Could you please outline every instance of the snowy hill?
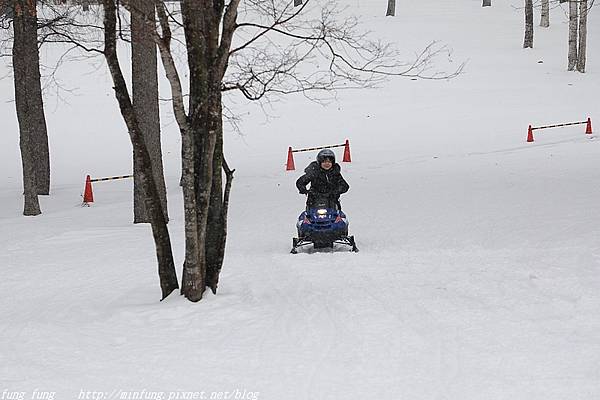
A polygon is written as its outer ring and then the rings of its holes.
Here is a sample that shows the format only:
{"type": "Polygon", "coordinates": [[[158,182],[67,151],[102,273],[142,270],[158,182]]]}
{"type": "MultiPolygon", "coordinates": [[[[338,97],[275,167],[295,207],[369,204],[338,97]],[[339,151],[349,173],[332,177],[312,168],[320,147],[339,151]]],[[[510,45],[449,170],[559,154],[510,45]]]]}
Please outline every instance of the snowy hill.
{"type": "MultiPolygon", "coordinates": [[[[181,398],[227,398],[264,399],[494,399],[587,400],[600,397],[600,207],[600,140],[580,126],[536,131],[534,143],[526,143],[527,126],[586,120],[589,116],[600,130],[600,31],[595,8],[589,16],[587,74],[566,73],[567,29],[564,9],[553,8],[550,29],[535,28],[535,49],[522,50],[523,20],[520,0],[497,1],[483,9],[479,0],[398,1],[397,18],[384,18],[384,1],[346,0],[375,34],[396,42],[409,56],[434,39],[453,47],[452,66],[468,60],[464,74],[450,81],[397,79],[376,90],[342,91],[324,107],[297,95],[267,107],[268,119],[257,105],[234,104],[242,116],[242,135],[228,134],[226,148],[229,163],[237,170],[232,193],[227,253],[219,293],[194,304],[173,294],[161,304],[150,227],[132,225],[131,181],[96,183],[93,207],[80,208],[84,176],[126,175],[131,169],[131,147],[112,92],[110,78],[101,59],[65,64],[58,77],[76,91],[60,100],[50,91],[46,100],[53,172],[52,196],[41,199],[42,216],[23,218],[17,129],[11,79],[0,80],[0,172],[0,246],[2,337],[0,348],[0,400],[18,392],[28,399],[44,391],[56,399],[181,398]],[[351,189],[342,199],[361,253],[346,252],[289,254],[296,217],[304,205],[293,184],[314,153],[300,153],[296,158],[297,172],[284,172],[286,149],[340,143],[350,138],[353,162],[341,165],[351,189]]],[[[162,121],[172,240],[179,271],[183,258],[182,200],[179,186],[179,135],[166,102],[162,121]]]]}

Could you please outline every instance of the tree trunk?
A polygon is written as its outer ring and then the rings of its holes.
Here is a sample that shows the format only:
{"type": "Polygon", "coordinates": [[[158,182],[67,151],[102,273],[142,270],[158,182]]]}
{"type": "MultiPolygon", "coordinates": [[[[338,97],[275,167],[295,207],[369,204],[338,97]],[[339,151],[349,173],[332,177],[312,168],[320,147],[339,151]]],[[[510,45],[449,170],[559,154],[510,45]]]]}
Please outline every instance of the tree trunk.
{"type": "MultiPolygon", "coordinates": [[[[195,177],[198,249],[198,270],[200,275],[196,277],[197,286],[203,288],[197,294],[201,297],[187,297],[193,301],[200,300],[207,283],[206,278],[208,267],[208,261],[206,256],[210,243],[208,243],[209,235],[209,213],[214,176],[213,171],[214,156],[217,139],[219,122],[221,115],[217,112],[221,96],[220,87],[215,87],[209,83],[207,87],[209,91],[204,104],[196,108],[199,112],[196,116],[194,112],[189,113],[194,135],[195,177]]],[[[210,71],[209,75],[215,72],[210,71]]]]}
{"type": "MultiPolygon", "coordinates": [[[[208,225],[213,231],[211,234],[214,241],[215,251],[210,254],[207,253],[208,264],[207,279],[207,286],[211,288],[212,292],[216,294],[221,270],[224,260],[227,232],[227,225],[228,209],[230,193],[233,177],[234,170],[230,170],[224,158],[222,156],[222,167],[226,176],[226,182],[223,195],[216,207],[220,213],[216,219],[215,225],[208,225]]],[[[210,212],[216,214],[217,210],[211,208],[210,212]]],[[[223,191],[219,190],[220,194],[223,191]]]]}
{"type": "MultiPolygon", "coordinates": [[[[217,138],[213,156],[212,178],[212,182],[210,202],[208,214],[208,220],[206,240],[207,277],[206,286],[216,293],[219,272],[222,265],[224,254],[224,250],[221,246],[223,235],[225,236],[223,216],[223,191],[222,166],[224,161],[223,154],[223,137],[222,120],[217,129],[217,138]]],[[[220,103],[217,108],[223,112],[220,103]]]]}
{"type": "Polygon", "coordinates": [[[577,47],[578,25],[578,0],[569,0],[569,28],[568,51],[568,70],[573,71],[576,66],[578,55],[577,47]]]}
{"type": "Polygon", "coordinates": [[[50,165],[44,157],[44,151],[39,149],[38,146],[44,147],[42,139],[46,138],[46,151],[47,149],[47,138],[41,93],[39,66],[39,56],[37,44],[37,14],[35,1],[14,0],[13,7],[14,42],[12,51],[14,76],[16,110],[20,133],[20,147],[23,170],[24,204],[23,214],[29,216],[39,215],[41,212],[37,195],[47,193],[46,187],[49,183],[49,176],[44,173],[44,166],[50,165]]]}
{"type": "MultiPolygon", "coordinates": [[[[144,140],[152,161],[153,174],[160,197],[162,209],[168,222],[167,197],[163,168],[160,135],[160,127],[158,91],[157,56],[156,46],[153,35],[155,30],[155,11],[153,2],[145,0],[129,0],[129,5],[131,12],[132,58],[132,82],[133,104],[144,140]]],[[[145,195],[141,183],[141,166],[135,160],[140,158],[134,155],[133,171],[134,175],[134,223],[148,223],[149,219],[144,206],[145,195]]]]}
{"type": "Polygon", "coordinates": [[[483,0],[482,7],[491,6],[492,4],[491,5],[491,0],[483,0]]]}
{"type": "Polygon", "coordinates": [[[206,274],[206,237],[208,213],[212,183],[212,159],[214,151],[215,132],[210,129],[210,119],[209,113],[211,100],[210,79],[210,66],[214,56],[215,41],[218,41],[218,25],[214,26],[214,19],[218,18],[215,10],[207,7],[200,0],[182,0],[182,9],[190,75],[189,114],[189,128],[192,136],[191,149],[182,149],[193,161],[194,177],[182,176],[184,187],[193,180],[196,232],[186,232],[186,238],[195,241],[188,246],[195,249],[195,254],[190,254],[186,251],[181,289],[181,293],[189,300],[195,302],[200,300],[205,290],[206,274]]]}
{"type": "MultiPolygon", "coordinates": [[[[224,247],[219,244],[224,242],[223,200],[221,171],[222,157],[222,107],[221,90],[223,77],[226,70],[233,33],[236,27],[237,10],[240,0],[231,0],[226,7],[224,1],[216,1],[209,7],[204,0],[182,0],[182,9],[190,80],[189,111],[186,126],[192,134],[194,183],[196,215],[196,236],[189,234],[195,241],[192,246],[197,251],[195,256],[188,255],[186,242],[186,257],[181,293],[191,301],[200,301],[207,285],[215,292],[223,256],[224,247]],[[218,252],[208,248],[213,245],[219,246],[218,252]],[[211,227],[211,221],[218,223],[216,227],[211,227]],[[207,275],[210,267],[211,274],[207,275]]],[[[184,170],[183,178],[184,194],[189,181],[184,170]]]]}
{"type": "Polygon", "coordinates": [[[387,7],[386,16],[395,16],[396,1],[394,0],[388,0],[387,7]]]}
{"type": "Polygon", "coordinates": [[[550,9],[549,4],[549,0],[541,0],[541,13],[540,26],[543,27],[549,27],[550,24],[549,19],[549,13],[550,9]]]}
{"type": "Polygon", "coordinates": [[[583,73],[585,72],[586,58],[587,25],[588,1],[586,0],[580,0],[579,31],[579,41],[578,50],[577,67],[577,71],[583,73]]]}
{"type": "Polygon", "coordinates": [[[162,299],[166,298],[172,291],[178,288],[177,278],[174,263],[170,239],[165,215],[162,210],[160,196],[152,172],[152,161],[141,132],[140,127],[119,63],[116,47],[116,11],[115,0],[103,0],[104,10],[105,40],[105,48],[104,52],[114,84],[114,88],[122,116],[128,128],[136,159],[141,167],[141,181],[146,197],[145,206],[150,220],[157,253],[159,278],[162,292],[162,299]]]}
{"type": "Polygon", "coordinates": [[[533,0],[525,0],[525,31],[523,48],[533,48],[533,44],[534,32],[533,28],[534,24],[533,0]]]}
{"type": "Polygon", "coordinates": [[[26,131],[27,139],[34,163],[35,187],[38,195],[48,195],[50,190],[50,166],[48,137],[43,104],[40,73],[39,68],[39,57],[37,37],[37,0],[15,0],[13,4],[14,38],[13,59],[15,74],[15,88],[20,90],[16,95],[18,120],[19,120],[21,132],[26,131]]]}
{"type": "Polygon", "coordinates": [[[160,51],[161,58],[167,78],[170,84],[173,109],[174,115],[179,127],[182,139],[182,171],[180,183],[183,192],[184,210],[185,252],[181,290],[181,295],[189,292],[196,293],[200,290],[196,286],[195,280],[199,261],[196,203],[194,148],[194,138],[185,109],[181,81],[170,49],[171,35],[167,13],[164,3],[160,0],[156,0],[156,9],[162,32],[162,38],[155,32],[155,39],[160,51]],[[183,291],[187,281],[190,286],[183,291]]]}

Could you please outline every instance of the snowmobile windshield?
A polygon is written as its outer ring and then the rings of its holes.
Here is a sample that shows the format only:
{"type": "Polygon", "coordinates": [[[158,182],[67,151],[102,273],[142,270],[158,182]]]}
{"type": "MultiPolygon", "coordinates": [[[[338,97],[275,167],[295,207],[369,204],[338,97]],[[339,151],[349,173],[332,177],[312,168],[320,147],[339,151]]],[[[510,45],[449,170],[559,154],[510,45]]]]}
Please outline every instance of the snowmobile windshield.
{"type": "Polygon", "coordinates": [[[335,200],[328,196],[315,196],[315,197],[311,203],[311,208],[322,209],[327,209],[325,208],[333,209],[337,208],[335,200]]]}

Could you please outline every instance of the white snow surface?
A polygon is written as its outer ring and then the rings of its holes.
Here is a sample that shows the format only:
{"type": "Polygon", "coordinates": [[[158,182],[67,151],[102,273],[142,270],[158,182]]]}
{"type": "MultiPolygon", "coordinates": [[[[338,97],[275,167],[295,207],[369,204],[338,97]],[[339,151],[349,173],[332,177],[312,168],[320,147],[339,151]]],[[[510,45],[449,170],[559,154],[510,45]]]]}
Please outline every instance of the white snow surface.
{"type": "MultiPolygon", "coordinates": [[[[71,61],[60,68],[59,79],[73,92],[45,93],[53,178],[51,196],[41,197],[42,216],[23,218],[20,158],[11,78],[0,80],[0,270],[0,333],[0,398],[108,399],[129,398],[211,398],[278,399],[592,400],[600,397],[600,142],[595,135],[585,135],[585,125],[535,131],[535,143],[526,143],[527,126],[591,119],[600,130],[600,27],[596,8],[589,16],[588,71],[584,74],[566,72],[567,36],[565,9],[553,8],[550,29],[535,28],[535,49],[522,50],[523,16],[520,0],[504,0],[482,9],[480,0],[399,0],[396,18],[384,18],[385,0],[347,0],[352,12],[362,15],[366,27],[396,43],[409,56],[434,39],[455,49],[448,69],[468,60],[464,73],[456,79],[440,81],[393,79],[379,89],[342,91],[324,107],[297,95],[267,106],[268,118],[258,106],[237,102],[243,136],[228,131],[225,154],[236,172],[232,194],[227,252],[218,293],[193,304],[175,293],[161,303],[154,248],[149,226],[132,225],[132,181],[94,183],[95,202],[88,208],[80,207],[85,174],[100,177],[131,173],[131,148],[102,59],[71,61]],[[342,143],[350,138],[353,161],[341,165],[351,188],[342,201],[361,252],[289,252],[296,219],[304,204],[293,184],[314,153],[296,154],[296,172],[285,172],[286,149],[342,143]]],[[[171,221],[169,225],[179,276],[183,259],[182,197],[179,186],[179,135],[168,103],[162,103],[163,142],[171,221]]],[[[41,57],[57,57],[56,49],[44,48],[41,57]]],[[[10,72],[8,60],[3,59],[2,73],[10,72]]]]}

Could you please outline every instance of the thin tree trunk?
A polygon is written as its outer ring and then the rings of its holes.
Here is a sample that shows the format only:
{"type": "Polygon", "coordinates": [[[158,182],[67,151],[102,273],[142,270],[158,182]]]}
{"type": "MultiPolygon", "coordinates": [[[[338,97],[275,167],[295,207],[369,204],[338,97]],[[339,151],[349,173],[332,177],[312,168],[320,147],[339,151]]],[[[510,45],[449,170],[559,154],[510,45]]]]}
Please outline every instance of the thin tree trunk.
{"type": "Polygon", "coordinates": [[[172,291],[178,288],[177,278],[175,270],[170,239],[166,219],[161,207],[160,197],[152,172],[152,163],[150,155],[146,147],[127,87],[120,66],[116,49],[116,8],[114,0],[103,0],[104,10],[105,40],[105,49],[104,53],[113,79],[115,92],[123,118],[129,131],[131,141],[134,148],[134,152],[142,169],[141,180],[144,192],[147,194],[145,206],[149,216],[156,248],[159,276],[162,293],[162,299],[166,298],[172,291]]]}
{"type": "Polygon", "coordinates": [[[533,0],[525,0],[525,30],[524,41],[523,48],[533,48],[534,30],[533,0]]]}
{"type": "MultiPolygon", "coordinates": [[[[221,268],[223,259],[223,249],[221,247],[222,237],[225,233],[223,229],[223,181],[222,177],[223,153],[223,138],[222,121],[217,128],[217,139],[213,156],[213,172],[211,193],[208,217],[207,233],[206,238],[207,244],[206,248],[207,270],[207,279],[206,286],[216,293],[219,272],[221,268]]],[[[222,110],[220,104],[218,109],[222,110]]]]}
{"type": "Polygon", "coordinates": [[[216,294],[219,278],[224,259],[227,231],[227,218],[229,199],[233,176],[233,171],[229,169],[223,155],[223,134],[221,93],[217,91],[220,86],[226,70],[233,34],[235,30],[239,0],[231,0],[223,18],[223,29],[215,63],[211,69],[214,75],[212,80],[215,93],[215,101],[211,113],[217,136],[217,141],[214,148],[213,170],[212,201],[209,212],[215,222],[215,226],[209,223],[209,238],[217,250],[207,255],[207,263],[208,267],[206,284],[216,294]],[[225,190],[223,193],[221,168],[225,170],[226,178],[225,190]]]}
{"type": "Polygon", "coordinates": [[[230,194],[233,179],[233,175],[235,170],[231,170],[223,157],[222,168],[226,176],[226,182],[221,204],[219,205],[220,213],[217,225],[211,228],[215,230],[215,236],[220,237],[220,242],[216,243],[215,244],[217,251],[210,255],[208,261],[207,282],[207,286],[210,287],[213,294],[216,294],[221,270],[224,261],[227,233],[227,226],[228,210],[230,194]]]}
{"type": "Polygon", "coordinates": [[[23,214],[29,216],[39,215],[41,212],[38,197],[40,186],[45,186],[44,174],[39,173],[44,162],[41,158],[42,152],[36,148],[45,132],[41,132],[42,128],[39,123],[40,115],[43,121],[43,107],[41,99],[41,91],[39,67],[39,57],[37,43],[37,14],[35,1],[15,0],[13,4],[13,13],[14,41],[12,52],[14,76],[16,110],[20,133],[20,146],[23,170],[24,204],[23,214]],[[44,183],[39,185],[38,181],[44,183]]]}
{"type": "Polygon", "coordinates": [[[483,0],[482,7],[491,6],[492,4],[491,5],[491,0],[483,0]]]}
{"type": "Polygon", "coordinates": [[[396,1],[394,0],[388,0],[387,7],[386,16],[395,16],[396,1]]]}
{"type": "Polygon", "coordinates": [[[549,4],[549,0],[541,0],[541,13],[540,26],[543,27],[548,27],[550,26],[549,13],[550,9],[549,4]]]}
{"type": "Polygon", "coordinates": [[[576,67],[578,56],[577,44],[578,28],[578,0],[569,0],[569,28],[568,51],[568,70],[573,71],[576,67]]]}
{"type": "MultiPolygon", "coordinates": [[[[132,57],[132,85],[133,103],[144,140],[152,161],[153,174],[161,200],[161,205],[167,221],[168,217],[166,187],[164,177],[160,133],[160,127],[158,91],[157,57],[156,44],[154,40],[155,22],[155,11],[153,2],[145,0],[128,0],[131,13],[132,57]]],[[[141,183],[141,166],[134,161],[133,169],[134,173],[134,223],[145,223],[150,222],[144,206],[145,195],[141,183]]],[[[134,160],[139,158],[134,155],[134,160]]]]}
{"type": "MultiPolygon", "coordinates": [[[[182,172],[180,185],[183,191],[184,207],[185,253],[181,290],[181,294],[184,294],[185,282],[193,281],[198,264],[198,246],[196,202],[195,188],[194,146],[194,137],[185,111],[181,81],[173,58],[170,50],[171,34],[164,2],[156,0],[156,9],[162,32],[162,38],[155,33],[155,39],[160,51],[161,58],[171,89],[172,102],[174,115],[179,127],[182,139],[182,172]]],[[[192,288],[186,290],[199,291],[191,282],[192,288]]]]}
{"type": "Polygon", "coordinates": [[[579,30],[579,41],[578,50],[577,67],[577,71],[583,73],[585,72],[586,58],[587,25],[588,1],[586,0],[580,0],[579,30]]]}

